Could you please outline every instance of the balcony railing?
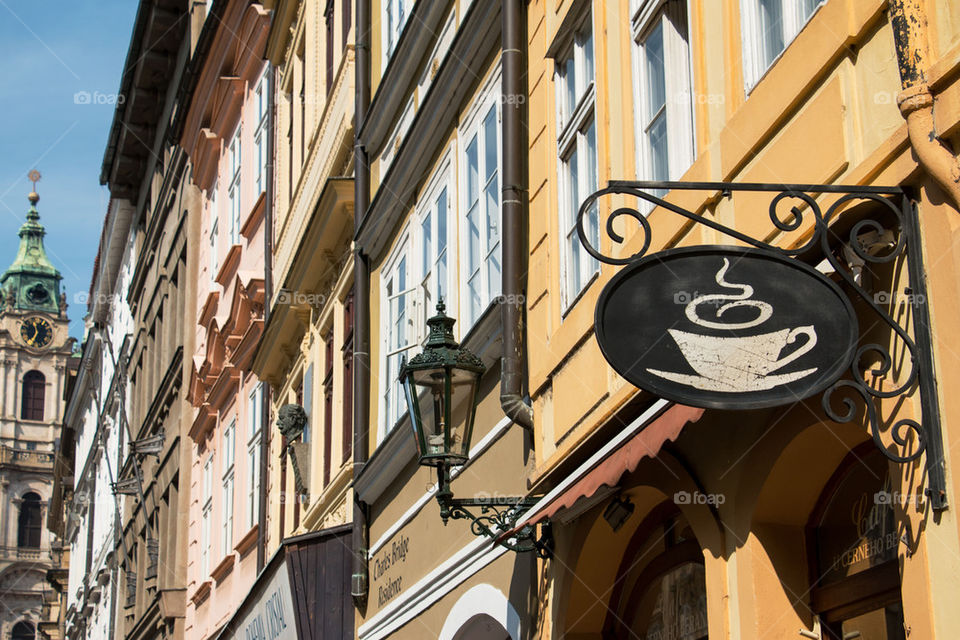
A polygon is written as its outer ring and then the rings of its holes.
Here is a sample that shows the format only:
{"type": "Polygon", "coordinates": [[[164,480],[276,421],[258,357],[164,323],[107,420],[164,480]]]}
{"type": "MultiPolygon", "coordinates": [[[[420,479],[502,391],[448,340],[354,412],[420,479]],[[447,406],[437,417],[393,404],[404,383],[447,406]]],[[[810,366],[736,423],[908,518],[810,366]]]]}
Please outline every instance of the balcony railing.
{"type": "Polygon", "coordinates": [[[52,469],[55,455],[54,452],[46,452],[33,450],[17,449],[7,446],[0,446],[0,464],[14,464],[20,466],[52,469]]]}
{"type": "Polygon", "coordinates": [[[0,546],[0,559],[9,560],[14,560],[18,559],[51,562],[55,561],[55,555],[59,555],[59,553],[47,548],[24,547],[10,546],[0,546]]]}

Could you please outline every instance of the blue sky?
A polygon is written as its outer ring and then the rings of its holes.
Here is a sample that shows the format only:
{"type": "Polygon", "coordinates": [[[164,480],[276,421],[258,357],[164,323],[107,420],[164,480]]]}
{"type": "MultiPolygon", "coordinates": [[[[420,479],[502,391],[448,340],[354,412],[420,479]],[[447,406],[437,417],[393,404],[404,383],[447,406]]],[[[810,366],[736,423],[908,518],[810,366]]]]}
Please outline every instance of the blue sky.
{"type": "Polygon", "coordinates": [[[109,198],[108,189],[99,185],[99,174],[120,81],[137,5],[135,0],[0,0],[0,90],[0,270],[5,269],[16,254],[19,230],[29,205],[26,197],[32,188],[26,174],[35,167],[44,175],[37,187],[41,197],[38,208],[47,231],[45,242],[50,259],[61,272],[68,299],[72,335],[81,338],[85,305],[78,302],[77,295],[88,290],[101,227],[109,198]],[[85,95],[91,96],[88,104],[82,104],[85,95]]]}

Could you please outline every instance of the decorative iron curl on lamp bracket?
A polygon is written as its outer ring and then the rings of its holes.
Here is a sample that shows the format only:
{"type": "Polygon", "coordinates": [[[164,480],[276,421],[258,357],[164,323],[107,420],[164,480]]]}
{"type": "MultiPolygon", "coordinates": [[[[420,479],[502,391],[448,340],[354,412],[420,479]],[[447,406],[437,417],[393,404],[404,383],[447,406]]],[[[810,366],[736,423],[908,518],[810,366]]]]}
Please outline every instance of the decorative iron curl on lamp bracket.
{"type": "Polygon", "coordinates": [[[470,521],[471,530],[474,535],[490,538],[501,546],[516,552],[535,552],[540,558],[551,558],[553,549],[552,526],[548,520],[541,525],[541,533],[538,538],[535,525],[525,525],[514,531],[517,520],[538,501],[539,497],[503,497],[499,496],[468,498],[454,498],[450,486],[450,474],[448,466],[438,466],[438,485],[437,500],[440,506],[440,514],[445,525],[449,519],[465,519],[470,521]],[[480,509],[479,516],[470,509],[480,509]],[[506,537],[505,532],[513,532],[506,537]]]}
{"type": "Polygon", "coordinates": [[[835,381],[822,393],[821,404],[826,417],[839,423],[852,422],[858,415],[857,406],[863,404],[873,441],[890,460],[904,465],[919,459],[925,453],[926,493],[934,510],[939,511],[947,507],[945,474],[940,409],[937,403],[925,272],[919,234],[919,221],[915,205],[901,187],[809,184],[649,181],[610,181],[607,187],[588,195],[577,212],[577,236],[587,252],[600,262],[617,266],[631,265],[645,256],[651,246],[652,228],[647,216],[629,205],[616,208],[607,216],[605,226],[595,219],[597,199],[610,195],[626,195],[709,228],[743,244],[794,259],[819,250],[845,284],[876,319],[891,330],[909,358],[907,374],[892,388],[885,389],[868,381],[867,375],[882,376],[892,371],[895,360],[890,349],[861,334],[847,376],[835,381]],[[846,260],[836,257],[831,242],[841,240],[830,224],[842,218],[842,211],[850,202],[872,202],[896,222],[895,239],[881,255],[869,250],[866,238],[887,232],[886,226],[876,215],[853,222],[846,243],[862,264],[891,263],[904,254],[906,258],[909,288],[906,292],[913,324],[912,335],[905,324],[897,321],[875,296],[866,291],[846,260]],[[728,199],[735,192],[767,192],[773,194],[767,211],[775,232],[810,231],[800,246],[782,247],[742,232],[652,194],[679,190],[705,191],[728,199]],[[894,447],[887,446],[881,439],[880,401],[891,398],[905,398],[917,390],[920,397],[921,423],[905,417],[888,426],[894,447]],[[624,216],[635,220],[642,235],[639,249],[630,256],[605,255],[601,250],[600,233],[601,228],[614,245],[625,245],[625,240],[613,223],[624,216]],[[836,199],[824,211],[816,197],[835,193],[836,199]],[[803,226],[808,212],[813,218],[812,227],[803,226]],[[588,237],[584,219],[589,217],[592,234],[588,237]],[[796,203],[785,214],[780,208],[792,201],[796,203]],[[915,446],[909,450],[911,433],[916,437],[915,446]],[[871,356],[875,362],[871,367],[864,364],[871,356]]]}
{"type": "Polygon", "coordinates": [[[453,335],[454,319],[446,315],[443,300],[438,299],[437,314],[427,321],[429,334],[423,351],[412,358],[401,362],[399,376],[418,448],[420,465],[437,467],[438,477],[437,498],[444,523],[451,519],[470,519],[473,535],[490,538],[497,544],[516,552],[534,551],[541,557],[550,557],[553,542],[549,523],[542,525],[543,533],[538,539],[535,526],[529,525],[513,531],[517,521],[538,499],[533,497],[500,497],[454,498],[450,485],[452,466],[467,463],[476,410],[477,388],[486,368],[478,357],[458,344],[453,335]],[[479,515],[472,511],[479,508],[479,515]]]}

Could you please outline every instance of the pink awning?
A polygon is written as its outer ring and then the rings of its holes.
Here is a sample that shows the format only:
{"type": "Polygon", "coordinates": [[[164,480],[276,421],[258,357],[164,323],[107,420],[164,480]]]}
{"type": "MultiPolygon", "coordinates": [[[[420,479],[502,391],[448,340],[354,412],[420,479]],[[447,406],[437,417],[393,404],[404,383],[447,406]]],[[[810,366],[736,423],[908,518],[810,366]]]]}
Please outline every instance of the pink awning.
{"type": "Polygon", "coordinates": [[[501,539],[509,537],[522,526],[532,525],[554,516],[563,509],[571,507],[580,499],[592,496],[604,485],[614,487],[619,483],[623,475],[634,471],[643,459],[655,457],[666,442],[675,440],[686,424],[699,420],[703,413],[703,409],[674,404],[650,421],[635,434],[576,480],[566,489],[528,515],[522,517],[515,528],[500,535],[501,539]]]}

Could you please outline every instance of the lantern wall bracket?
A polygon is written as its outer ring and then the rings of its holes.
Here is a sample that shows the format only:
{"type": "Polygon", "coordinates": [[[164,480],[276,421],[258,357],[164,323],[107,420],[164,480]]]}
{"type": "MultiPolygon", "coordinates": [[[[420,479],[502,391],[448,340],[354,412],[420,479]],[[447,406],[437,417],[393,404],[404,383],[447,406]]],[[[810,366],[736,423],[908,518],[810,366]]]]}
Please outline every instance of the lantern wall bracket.
{"type": "Polygon", "coordinates": [[[837,423],[849,423],[864,415],[874,443],[892,461],[908,465],[925,454],[926,493],[935,512],[946,508],[947,503],[941,423],[934,371],[926,281],[916,207],[902,187],[844,185],[725,182],[610,181],[608,186],[589,195],[582,203],[577,214],[577,236],[587,252],[600,262],[617,266],[631,265],[645,256],[651,245],[653,228],[641,209],[662,211],[686,218],[689,224],[704,226],[737,243],[766,250],[794,259],[823,256],[870,319],[865,326],[885,326],[893,332],[895,349],[877,343],[861,332],[849,372],[821,393],[822,413],[837,423]],[[771,193],[768,212],[771,225],[763,237],[756,237],[724,224],[711,215],[693,211],[658,196],[670,191],[708,191],[708,204],[740,192],[771,193]],[[909,287],[903,296],[888,293],[886,301],[866,288],[836,248],[843,244],[865,265],[881,265],[905,256],[909,287]],[[918,392],[921,420],[888,418],[881,416],[881,401],[889,399],[902,400],[918,392]],[[872,211],[867,217],[853,219],[844,239],[835,228],[851,204],[873,203],[882,216],[872,211]],[[639,209],[618,203],[606,216],[605,225],[598,218],[597,200],[608,195],[617,198],[634,197],[643,202],[639,209]],[[634,254],[606,253],[600,250],[626,246],[622,219],[631,219],[639,237],[634,254]],[[893,222],[895,238],[890,247],[879,252],[870,247],[870,237],[884,236],[893,222]],[[901,370],[894,380],[883,380],[894,373],[897,365],[901,370]],[[600,242],[601,229],[609,242],[600,242]],[[588,238],[585,223],[592,228],[588,238]]]}
{"type": "Polygon", "coordinates": [[[464,519],[470,521],[471,530],[474,535],[489,538],[502,547],[518,553],[535,552],[539,558],[552,558],[553,544],[552,529],[549,521],[540,525],[540,534],[538,538],[536,525],[525,525],[516,529],[517,520],[538,501],[540,497],[510,497],[496,496],[469,498],[454,498],[450,486],[450,471],[448,466],[442,464],[438,469],[438,483],[437,500],[440,506],[442,521],[446,524],[449,519],[464,519]],[[471,510],[480,509],[478,514],[471,510]]]}

